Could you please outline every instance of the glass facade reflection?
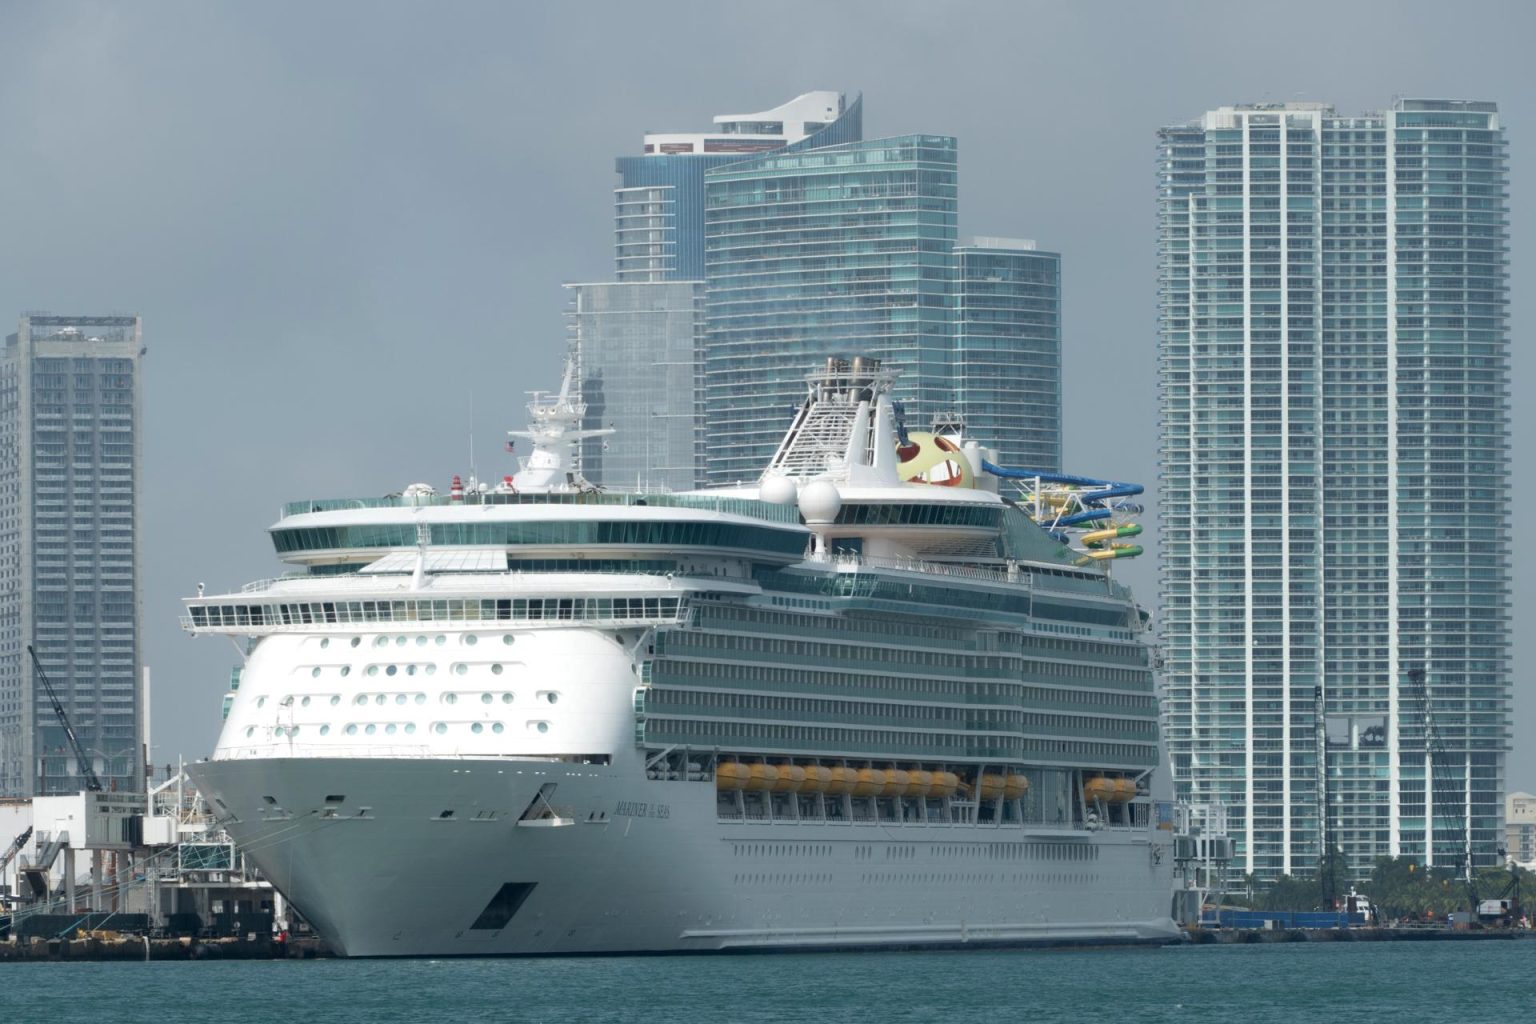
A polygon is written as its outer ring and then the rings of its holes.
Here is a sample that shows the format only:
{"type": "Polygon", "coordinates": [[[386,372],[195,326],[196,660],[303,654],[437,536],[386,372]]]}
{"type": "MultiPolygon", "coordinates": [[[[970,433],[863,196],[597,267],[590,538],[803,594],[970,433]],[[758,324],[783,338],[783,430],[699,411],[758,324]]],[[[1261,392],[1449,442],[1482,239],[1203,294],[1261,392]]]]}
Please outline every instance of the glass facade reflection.
{"type": "Polygon", "coordinates": [[[716,484],[755,479],[767,465],[804,393],[804,374],[827,357],[855,353],[877,357],[904,370],[896,388],[910,424],[926,426],[936,414],[951,412],[954,400],[952,305],[958,195],[955,139],[949,137],[914,135],[823,148],[773,153],[707,173],[705,403],[708,481],[716,484]]]}
{"type": "Polygon", "coordinates": [[[1266,878],[1314,872],[1324,846],[1341,848],[1355,877],[1384,855],[1459,867],[1469,847],[1478,865],[1496,862],[1510,724],[1509,530],[1506,143],[1494,103],[1400,99],[1389,112],[1348,118],[1315,103],[1223,108],[1159,134],[1162,631],[1170,747],[1181,797],[1228,803],[1242,869],[1266,878]]]}
{"type": "Polygon", "coordinates": [[[581,471],[593,483],[608,488],[690,490],[701,483],[703,457],[697,348],[702,335],[703,287],[696,281],[660,281],[652,283],[627,282],[568,285],[571,300],[566,314],[570,339],[577,354],[581,396],[587,407],[583,429],[614,428],[615,434],[582,442],[581,471]]]}

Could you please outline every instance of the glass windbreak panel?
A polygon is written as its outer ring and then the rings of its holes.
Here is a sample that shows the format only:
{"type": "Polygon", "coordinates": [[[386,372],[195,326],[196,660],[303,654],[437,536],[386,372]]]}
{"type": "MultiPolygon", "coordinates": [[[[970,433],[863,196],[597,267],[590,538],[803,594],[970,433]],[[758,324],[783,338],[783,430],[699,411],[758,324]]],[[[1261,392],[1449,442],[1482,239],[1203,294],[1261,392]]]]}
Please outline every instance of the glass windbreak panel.
{"type": "MultiPolygon", "coordinates": [[[[806,547],[806,534],[799,530],[739,523],[618,520],[585,521],[438,523],[430,525],[432,545],[510,546],[528,545],[704,547],[742,549],[792,556],[802,555],[806,547]]],[[[408,547],[416,543],[415,529],[410,525],[273,528],[273,542],[278,553],[359,548],[408,547]]]]}

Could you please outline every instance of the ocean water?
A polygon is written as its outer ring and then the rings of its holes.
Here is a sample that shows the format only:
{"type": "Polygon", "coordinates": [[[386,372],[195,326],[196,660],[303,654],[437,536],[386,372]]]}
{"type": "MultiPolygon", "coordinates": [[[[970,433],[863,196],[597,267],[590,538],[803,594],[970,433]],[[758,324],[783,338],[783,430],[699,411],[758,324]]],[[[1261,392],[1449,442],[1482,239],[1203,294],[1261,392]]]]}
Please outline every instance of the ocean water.
{"type": "Polygon", "coordinates": [[[1512,941],[1296,944],[1056,951],[995,951],[520,960],[294,961],[0,964],[0,1021],[22,1024],[136,1024],[140,1022],[440,1024],[481,1021],[682,1024],[834,1024],[838,1022],[1112,1022],[1116,1024],[1211,1022],[1333,1024],[1366,1021],[1473,1024],[1530,1020],[1536,1013],[1536,940],[1512,941]]]}

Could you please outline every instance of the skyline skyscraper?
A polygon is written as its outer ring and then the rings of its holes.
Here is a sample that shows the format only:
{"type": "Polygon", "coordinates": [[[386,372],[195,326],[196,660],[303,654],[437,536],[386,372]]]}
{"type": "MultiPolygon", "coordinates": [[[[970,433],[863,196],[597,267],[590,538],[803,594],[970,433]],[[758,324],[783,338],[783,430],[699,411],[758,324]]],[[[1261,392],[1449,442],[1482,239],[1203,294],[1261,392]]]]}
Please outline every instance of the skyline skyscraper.
{"type": "Polygon", "coordinates": [[[1383,113],[1345,117],[1326,105],[1297,103],[1223,107],[1159,134],[1160,594],[1168,740],[1180,797],[1227,803],[1241,870],[1266,878],[1314,872],[1325,849],[1341,849],[1352,876],[1364,876],[1379,856],[1405,856],[1436,866],[1494,863],[1500,842],[1506,752],[1510,744],[1507,218],[1505,139],[1494,103],[1403,98],[1383,113]]]}
{"type": "Polygon", "coordinates": [[[77,792],[85,785],[60,723],[36,678],[26,648],[33,644],[94,770],[107,787],[137,791],[142,785],[142,707],[137,499],[141,456],[139,367],[142,351],[140,318],[133,316],[62,316],[22,315],[17,333],[8,337],[0,364],[0,642],[0,796],[77,792]]]}
{"type": "Polygon", "coordinates": [[[911,427],[925,430],[936,415],[953,413],[956,393],[953,304],[958,206],[957,145],[951,137],[914,135],[804,150],[777,152],[711,170],[706,175],[706,336],[704,348],[704,399],[708,481],[716,485],[755,480],[769,462],[804,391],[805,373],[829,356],[869,355],[902,369],[896,388],[911,427]]]}

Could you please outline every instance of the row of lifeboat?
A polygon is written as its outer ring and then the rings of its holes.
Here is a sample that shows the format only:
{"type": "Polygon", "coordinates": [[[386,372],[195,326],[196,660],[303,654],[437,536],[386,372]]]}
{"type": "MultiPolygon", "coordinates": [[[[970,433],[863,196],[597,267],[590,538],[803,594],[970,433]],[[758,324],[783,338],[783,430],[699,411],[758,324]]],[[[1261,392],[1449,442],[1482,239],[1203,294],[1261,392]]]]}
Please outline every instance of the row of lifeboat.
{"type": "Polygon", "coordinates": [[[1137,788],[1135,782],[1128,778],[1111,778],[1102,776],[1088,779],[1083,786],[1083,796],[1088,803],[1127,804],[1137,796],[1137,788]]]}
{"type": "Polygon", "coordinates": [[[950,771],[836,767],[817,765],[776,764],[723,761],[716,766],[716,788],[722,792],[750,792],[815,794],[838,796],[941,799],[973,791],[982,800],[1019,799],[1029,790],[1029,781],[1024,775],[1011,773],[982,774],[974,786],[950,771]]]}

